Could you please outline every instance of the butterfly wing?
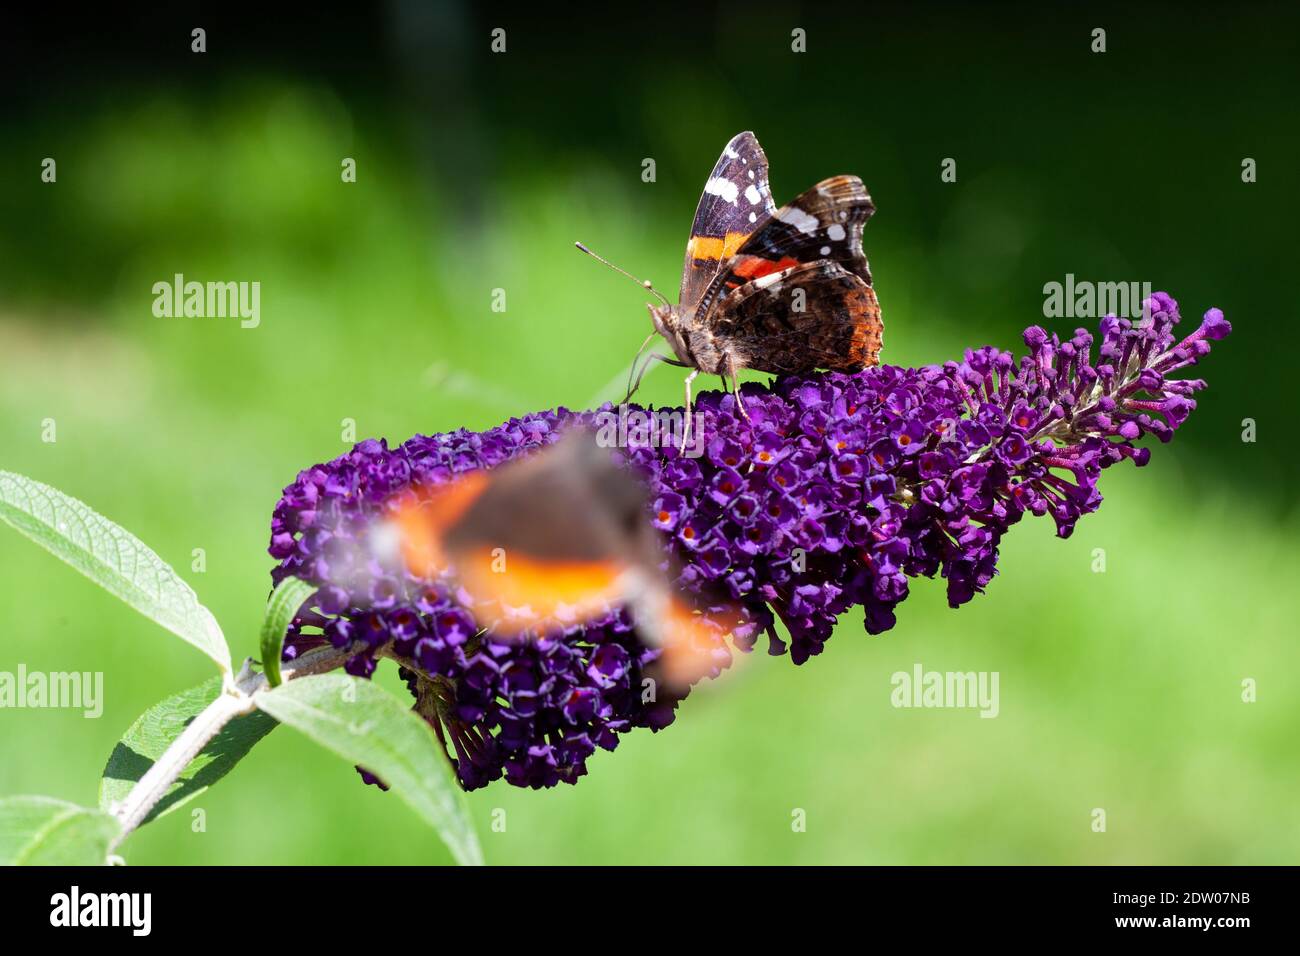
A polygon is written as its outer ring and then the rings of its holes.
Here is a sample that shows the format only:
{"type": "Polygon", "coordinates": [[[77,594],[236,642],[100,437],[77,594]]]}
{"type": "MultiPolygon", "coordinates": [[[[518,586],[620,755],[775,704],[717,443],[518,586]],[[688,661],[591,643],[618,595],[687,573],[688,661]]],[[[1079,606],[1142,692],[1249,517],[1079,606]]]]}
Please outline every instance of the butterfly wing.
{"type": "Polygon", "coordinates": [[[521,610],[510,617],[519,630],[562,613],[582,620],[599,612],[618,599],[629,573],[641,559],[633,533],[645,517],[645,492],[631,474],[618,467],[588,433],[575,432],[526,459],[486,472],[473,472],[452,483],[434,488],[420,501],[403,504],[396,521],[407,566],[417,577],[434,578],[445,568],[453,568],[460,585],[478,601],[521,610]]]}
{"type": "Polygon", "coordinates": [[[672,583],[677,568],[667,558],[662,540],[648,520],[646,489],[627,469],[614,463],[608,449],[600,447],[591,433],[575,430],[551,447],[488,472],[474,472],[434,490],[423,501],[405,501],[398,509],[396,524],[406,565],[416,576],[433,579],[448,567],[473,601],[472,607],[481,624],[504,636],[520,635],[561,622],[582,622],[607,614],[613,605],[629,604],[643,639],[662,648],[657,671],[670,686],[685,687],[720,668],[719,659],[731,660],[721,637],[742,619],[728,608],[707,618],[690,608],[672,583]]]}
{"type": "Polygon", "coordinates": [[[820,368],[851,373],[877,364],[883,332],[880,308],[873,289],[862,277],[834,261],[822,260],[800,264],[751,280],[721,299],[712,313],[712,330],[739,366],[775,374],[801,374],[820,368]]]}
{"type": "Polygon", "coordinates": [[[704,317],[714,302],[750,281],[774,274],[797,264],[824,260],[836,263],[870,287],[872,279],[862,243],[863,226],[876,209],[861,179],[855,176],[836,176],[822,181],[787,204],[759,225],[718,272],[700,298],[696,314],[704,317]]]}
{"type": "Polygon", "coordinates": [[[744,243],[758,225],[768,219],[775,210],[770,191],[767,159],[753,132],[739,133],[727,144],[707,180],[696,210],[686,251],[679,301],[684,310],[696,304],[722,266],[744,243]]]}

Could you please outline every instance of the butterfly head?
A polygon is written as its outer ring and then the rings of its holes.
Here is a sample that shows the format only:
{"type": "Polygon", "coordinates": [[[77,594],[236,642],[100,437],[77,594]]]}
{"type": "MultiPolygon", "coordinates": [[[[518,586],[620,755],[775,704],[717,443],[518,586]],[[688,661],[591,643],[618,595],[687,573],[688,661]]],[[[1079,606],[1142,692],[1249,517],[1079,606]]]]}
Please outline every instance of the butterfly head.
{"type": "Polygon", "coordinates": [[[666,340],[679,360],[693,365],[692,352],[688,343],[689,327],[679,306],[669,303],[660,305],[646,304],[651,316],[655,331],[666,340]]]}

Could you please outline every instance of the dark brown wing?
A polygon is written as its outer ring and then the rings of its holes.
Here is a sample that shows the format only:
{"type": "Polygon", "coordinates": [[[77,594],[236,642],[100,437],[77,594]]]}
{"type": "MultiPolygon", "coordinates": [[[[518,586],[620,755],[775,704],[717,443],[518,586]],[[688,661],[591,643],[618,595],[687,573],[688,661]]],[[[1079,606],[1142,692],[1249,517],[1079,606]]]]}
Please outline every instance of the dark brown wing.
{"type": "Polygon", "coordinates": [[[736,365],[775,374],[806,373],[819,368],[850,372],[878,364],[883,332],[881,311],[873,289],[858,275],[829,260],[802,264],[753,280],[716,302],[710,327],[720,346],[733,355],[736,365]]]}
{"type": "Polygon", "coordinates": [[[825,260],[836,262],[871,286],[872,278],[862,244],[863,226],[876,209],[862,181],[857,176],[836,176],[821,182],[778,210],[758,227],[736,250],[734,255],[717,274],[701,297],[696,314],[703,317],[713,302],[749,281],[776,273],[797,264],[825,260]]]}
{"type": "Polygon", "coordinates": [[[766,157],[753,132],[739,133],[727,144],[707,180],[696,210],[686,251],[679,302],[684,309],[694,306],[724,262],[735,253],[759,224],[766,220],[776,209],[771,198],[766,157]]]}
{"type": "Polygon", "coordinates": [[[431,489],[423,500],[404,503],[396,517],[404,559],[414,575],[431,579],[450,568],[463,588],[477,601],[512,608],[508,628],[523,629],[560,614],[582,620],[648,588],[665,593],[668,581],[659,567],[664,552],[648,519],[646,490],[633,474],[613,461],[611,451],[599,445],[593,432],[575,430],[551,447],[488,472],[473,472],[450,484],[431,489]]]}
{"type": "Polygon", "coordinates": [[[575,430],[554,445],[524,459],[493,470],[481,493],[446,531],[445,543],[448,550],[464,550],[474,547],[499,547],[540,560],[561,561],[613,560],[617,554],[625,562],[628,539],[645,517],[646,491],[629,471],[615,464],[610,449],[600,447],[593,433],[575,430]]]}

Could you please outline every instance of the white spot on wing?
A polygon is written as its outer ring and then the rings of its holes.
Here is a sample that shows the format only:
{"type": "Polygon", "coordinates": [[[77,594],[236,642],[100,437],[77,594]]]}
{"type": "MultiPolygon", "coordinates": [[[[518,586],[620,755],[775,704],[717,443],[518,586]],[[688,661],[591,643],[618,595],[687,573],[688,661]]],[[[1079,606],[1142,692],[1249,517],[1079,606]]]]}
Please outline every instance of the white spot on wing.
{"type": "Polygon", "coordinates": [[[836,222],[827,229],[827,236],[833,241],[840,241],[844,239],[846,234],[844,227],[836,222]]]}
{"type": "Polygon", "coordinates": [[[831,246],[822,246],[819,251],[819,254],[824,256],[829,254],[831,251],[831,246]]]}
{"type": "Polygon", "coordinates": [[[744,195],[751,205],[758,204],[762,201],[761,193],[752,183],[745,188],[744,195]]]}
{"type": "Polygon", "coordinates": [[[789,224],[801,232],[811,234],[817,229],[820,223],[816,217],[795,207],[791,206],[780,210],[777,216],[780,220],[789,224]]]}
{"type": "Polygon", "coordinates": [[[749,222],[753,223],[756,222],[756,213],[751,212],[748,217],[749,222]]]}
{"type": "Polygon", "coordinates": [[[737,185],[723,178],[710,178],[705,185],[704,192],[709,194],[718,196],[728,203],[735,204],[739,191],[737,185]]]}

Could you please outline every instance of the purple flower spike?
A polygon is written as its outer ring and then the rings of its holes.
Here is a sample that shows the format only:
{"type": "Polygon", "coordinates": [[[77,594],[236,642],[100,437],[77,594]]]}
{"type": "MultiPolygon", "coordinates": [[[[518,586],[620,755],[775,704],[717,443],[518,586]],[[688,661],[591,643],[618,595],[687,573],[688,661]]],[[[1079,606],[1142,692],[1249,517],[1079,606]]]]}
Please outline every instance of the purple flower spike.
{"type": "MultiPolygon", "coordinates": [[[[868,634],[891,629],[912,577],[942,575],[953,608],[981,593],[996,574],[1000,537],[1024,515],[1051,515],[1062,538],[1102,502],[1097,484],[1102,470],[1125,459],[1144,466],[1151,452],[1133,443],[1148,434],[1167,442],[1195,408],[1203,380],[1171,378],[1231,331],[1220,310],[1210,309],[1197,330],[1177,341],[1178,306],[1170,296],[1156,292],[1138,322],[1106,316],[1095,335],[1081,329],[1065,341],[1037,326],[1024,331],[1024,357],[989,347],[967,351],[963,361],[911,369],[883,365],[857,374],[826,373],[778,378],[768,387],[744,386],[745,418],[732,395],[706,391],[697,401],[700,446],[693,457],[653,435],[629,435],[625,459],[651,486],[647,516],[679,564],[681,595],[718,626],[711,652],[718,672],[765,633],[768,653],[800,663],[822,652],[841,614],[860,606],[868,634]]],[[[415,489],[530,454],[554,441],[567,425],[598,426],[595,413],[559,409],[514,419],[487,431],[418,436],[391,450],[383,441],[364,441],[336,460],[301,472],[274,510],[270,541],[274,582],[292,574],[320,586],[315,607],[298,618],[285,643],[286,660],[327,642],[350,650],[347,672],[368,677],[381,656],[398,659],[419,713],[433,724],[467,790],[501,779],[532,788],[577,782],[596,748],[613,750],[621,735],[635,728],[661,729],[672,722],[678,702],[656,681],[659,651],[640,642],[625,608],[512,643],[481,629],[453,585],[419,579],[376,558],[375,529],[415,489]]]]}

